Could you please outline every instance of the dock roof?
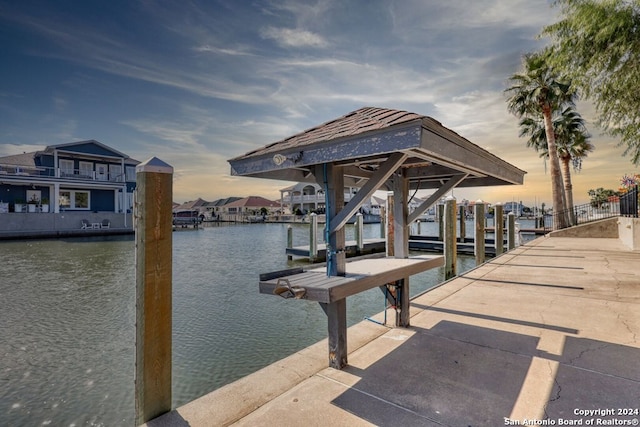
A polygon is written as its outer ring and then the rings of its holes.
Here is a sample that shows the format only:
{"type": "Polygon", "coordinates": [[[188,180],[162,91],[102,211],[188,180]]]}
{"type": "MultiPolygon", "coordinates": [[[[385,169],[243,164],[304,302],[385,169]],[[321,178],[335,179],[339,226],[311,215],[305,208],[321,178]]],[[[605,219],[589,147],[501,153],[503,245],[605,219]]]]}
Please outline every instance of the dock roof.
{"type": "Polygon", "coordinates": [[[320,174],[316,167],[329,163],[344,167],[345,185],[358,186],[367,181],[393,153],[404,153],[406,157],[400,167],[405,169],[411,188],[430,189],[440,188],[443,183],[452,179],[459,181],[456,187],[465,187],[522,184],[526,172],[505,161],[444,126],[433,118],[406,111],[372,107],[364,107],[333,120],[229,160],[232,175],[246,176],[304,182],[319,182],[316,176],[320,174]]]}

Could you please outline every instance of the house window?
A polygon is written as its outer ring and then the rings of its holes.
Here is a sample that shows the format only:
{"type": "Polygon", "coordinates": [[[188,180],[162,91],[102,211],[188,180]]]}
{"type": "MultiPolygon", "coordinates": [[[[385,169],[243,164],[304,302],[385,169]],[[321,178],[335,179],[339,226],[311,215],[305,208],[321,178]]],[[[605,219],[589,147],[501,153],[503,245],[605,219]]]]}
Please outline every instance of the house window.
{"type": "Polygon", "coordinates": [[[90,195],[88,191],[72,190],[61,190],[59,194],[60,208],[67,209],[88,210],[90,205],[90,195]]]}
{"type": "Polygon", "coordinates": [[[59,165],[61,176],[62,177],[69,176],[73,176],[74,174],[74,162],[73,160],[63,159],[59,159],[59,165]]]}
{"type": "Polygon", "coordinates": [[[123,178],[122,173],[123,173],[121,165],[109,165],[109,180],[111,181],[122,182],[123,178]]]}
{"type": "Polygon", "coordinates": [[[126,181],[129,182],[135,182],[136,180],[136,168],[133,166],[127,166],[126,169],[126,181]]]}
{"type": "Polygon", "coordinates": [[[79,173],[82,177],[87,178],[92,178],[93,176],[93,163],[89,162],[80,161],[79,164],[79,173]]]}

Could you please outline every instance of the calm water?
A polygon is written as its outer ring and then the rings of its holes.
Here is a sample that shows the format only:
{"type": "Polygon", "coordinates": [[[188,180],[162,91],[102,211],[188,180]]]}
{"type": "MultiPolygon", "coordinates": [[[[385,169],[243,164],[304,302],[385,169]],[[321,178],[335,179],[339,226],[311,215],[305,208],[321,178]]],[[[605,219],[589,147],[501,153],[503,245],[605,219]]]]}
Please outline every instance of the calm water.
{"type": "MultiPolygon", "coordinates": [[[[135,287],[134,240],[130,237],[95,240],[78,239],[11,242],[0,243],[0,426],[37,426],[132,425],[134,421],[135,287]]],[[[326,317],[317,303],[265,296],[258,293],[258,274],[292,266],[284,254],[287,224],[216,225],[197,231],[173,232],[173,406],[178,406],[250,373],[326,337],[326,317]]],[[[376,288],[348,299],[349,325],[384,310],[383,296],[376,288]]],[[[442,268],[412,277],[411,288],[413,296],[442,281],[442,268]]],[[[294,245],[308,243],[308,225],[295,225],[294,245]]],[[[380,237],[379,224],[365,225],[365,238],[380,237]]],[[[459,272],[473,267],[474,259],[458,256],[459,272]]],[[[353,228],[348,226],[346,239],[353,239],[353,228]]],[[[422,234],[431,234],[423,223],[422,234]]]]}

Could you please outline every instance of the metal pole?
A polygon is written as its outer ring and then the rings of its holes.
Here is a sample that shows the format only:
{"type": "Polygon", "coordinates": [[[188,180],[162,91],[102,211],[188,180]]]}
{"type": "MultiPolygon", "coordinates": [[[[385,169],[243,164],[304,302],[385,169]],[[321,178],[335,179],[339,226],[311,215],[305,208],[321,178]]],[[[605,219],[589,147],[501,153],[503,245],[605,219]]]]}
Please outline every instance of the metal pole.
{"type": "Polygon", "coordinates": [[[309,245],[310,243],[309,257],[311,262],[315,261],[317,257],[318,248],[317,243],[317,213],[310,213],[310,238],[309,245]]]}
{"type": "Polygon", "coordinates": [[[142,424],[158,416],[171,410],[172,328],[172,189],[173,167],[154,157],[136,166],[137,195],[135,207],[136,265],[136,360],[135,399],[136,425],[142,424]]]}
{"type": "Polygon", "coordinates": [[[479,265],[485,262],[485,203],[481,200],[477,200],[474,209],[475,228],[474,241],[474,250],[476,265],[479,265]]]}

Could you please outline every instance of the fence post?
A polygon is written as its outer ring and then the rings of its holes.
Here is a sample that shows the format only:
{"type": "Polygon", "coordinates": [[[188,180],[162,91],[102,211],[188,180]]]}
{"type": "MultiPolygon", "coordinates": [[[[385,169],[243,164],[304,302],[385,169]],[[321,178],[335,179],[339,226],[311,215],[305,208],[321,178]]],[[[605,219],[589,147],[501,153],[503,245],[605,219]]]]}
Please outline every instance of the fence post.
{"type": "Polygon", "coordinates": [[[479,265],[485,262],[485,203],[481,200],[477,200],[474,207],[475,228],[474,241],[474,250],[476,265],[479,265]]]}
{"type": "Polygon", "coordinates": [[[162,414],[171,410],[172,332],[172,192],[173,167],[154,157],[136,166],[135,238],[136,242],[136,366],[135,389],[135,412],[136,426],[144,423],[162,414]]]}
{"type": "Polygon", "coordinates": [[[500,203],[496,203],[494,206],[494,235],[495,255],[497,256],[501,255],[504,251],[504,230],[503,205],[500,203]]]}

